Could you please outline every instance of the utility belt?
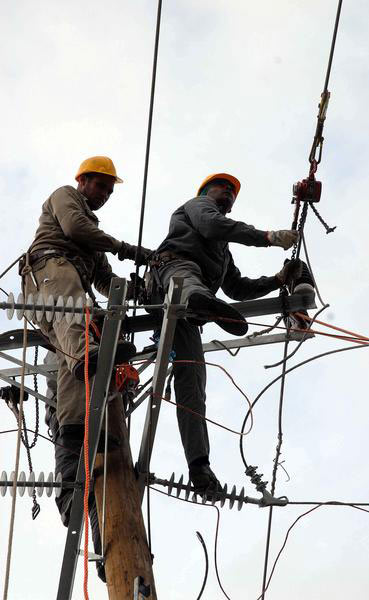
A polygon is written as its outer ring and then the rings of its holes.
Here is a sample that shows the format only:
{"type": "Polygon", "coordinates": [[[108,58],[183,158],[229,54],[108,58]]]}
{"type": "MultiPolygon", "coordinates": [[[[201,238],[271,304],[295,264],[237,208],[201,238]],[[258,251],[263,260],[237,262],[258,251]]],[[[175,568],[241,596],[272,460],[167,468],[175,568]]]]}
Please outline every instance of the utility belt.
{"type": "Polygon", "coordinates": [[[144,276],[145,286],[145,303],[150,304],[160,304],[164,299],[165,293],[157,270],[164,266],[168,263],[174,260],[178,260],[184,258],[170,251],[160,252],[154,253],[152,258],[149,262],[149,269],[147,269],[144,276]]]}
{"type": "Polygon", "coordinates": [[[88,273],[82,259],[78,256],[71,256],[61,250],[53,249],[46,249],[24,254],[19,263],[19,274],[23,277],[28,274],[32,277],[34,284],[38,288],[37,282],[33,274],[44,267],[47,261],[52,258],[64,258],[75,267],[80,277],[83,289],[96,304],[96,297],[92,289],[88,273]]]}
{"type": "Polygon", "coordinates": [[[163,266],[169,262],[173,260],[178,260],[184,258],[170,251],[164,251],[159,253],[155,253],[149,263],[149,265],[152,269],[154,267],[159,268],[163,266]]]}

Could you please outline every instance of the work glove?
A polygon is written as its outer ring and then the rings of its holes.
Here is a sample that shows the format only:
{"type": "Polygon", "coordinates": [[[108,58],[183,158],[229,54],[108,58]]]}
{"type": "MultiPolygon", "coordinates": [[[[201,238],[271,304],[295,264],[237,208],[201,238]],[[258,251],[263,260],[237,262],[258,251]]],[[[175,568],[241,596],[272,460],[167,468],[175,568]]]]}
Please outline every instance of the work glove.
{"type": "MultiPolygon", "coordinates": [[[[136,257],[137,246],[131,245],[127,243],[122,242],[120,249],[118,251],[118,259],[122,261],[126,259],[132,260],[134,261],[136,257]]],[[[153,251],[147,248],[141,247],[140,249],[140,253],[137,264],[139,266],[147,264],[149,258],[153,251]]]]}
{"type": "Polygon", "coordinates": [[[291,259],[293,260],[286,259],[283,268],[275,276],[280,282],[281,286],[285,285],[289,286],[293,281],[301,277],[303,266],[303,262],[299,259],[291,259]]]}
{"type": "Polygon", "coordinates": [[[271,246],[279,246],[286,250],[292,247],[294,244],[298,242],[299,237],[299,233],[295,230],[279,230],[275,231],[267,231],[267,238],[271,246]]]}

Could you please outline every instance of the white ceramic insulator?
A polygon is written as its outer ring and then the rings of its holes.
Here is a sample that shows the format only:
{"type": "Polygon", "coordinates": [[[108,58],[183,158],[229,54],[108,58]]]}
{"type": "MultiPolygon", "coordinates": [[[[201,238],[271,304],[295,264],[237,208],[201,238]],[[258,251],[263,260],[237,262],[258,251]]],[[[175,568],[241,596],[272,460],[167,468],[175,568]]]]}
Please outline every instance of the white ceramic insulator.
{"type": "Polygon", "coordinates": [[[13,488],[15,477],[15,471],[12,471],[10,475],[10,481],[11,481],[13,485],[9,488],[11,498],[12,497],[14,496],[14,486],[13,488]]]}
{"type": "Polygon", "coordinates": [[[19,475],[18,481],[20,485],[18,485],[17,490],[20,497],[24,497],[22,496],[24,495],[26,486],[25,485],[26,479],[26,475],[24,471],[22,471],[19,475]]]}
{"type": "Polygon", "coordinates": [[[72,296],[69,296],[67,300],[66,307],[67,308],[69,308],[73,309],[73,312],[65,312],[65,318],[67,323],[70,324],[71,324],[74,318],[74,300],[72,296]]]}
{"type": "Polygon", "coordinates": [[[57,300],[56,307],[59,308],[63,309],[59,312],[60,311],[55,311],[55,320],[58,322],[60,322],[63,317],[64,314],[64,299],[63,296],[59,296],[57,300]]]}
{"type": "Polygon", "coordinates": [[[28,482],[33,484],[32,486],[28,487],[28,493],[30,497],[32,497],[35,487],[34,488],[35,480],[35,474],[33,471],[29,474],[28,481],[28,482]]]}
{"type": "Polygon", "coordinates": [[[44,489],[44,481],[45,479],[43,470],[42,472],[41,470],[38,480],[37,494],[39,498],[40,497],[43,495],[44,489]]]}
{"type": "Polygon", "coordinates": [[[8,296],[7,302],[12,305],[7,310],[7,317],[10,321],[13,318],[15,309],[14,306],[14,302],[15,302],[13,293],[10,293],[8,296]]]}
{"type": "MultiPolygon", "coordinates": [[[[48,477],[47,479],[47,483],[52,484],[53,484],[54,480],[54,477],[52,472],[50,472],[48,477]]],[[[51,496],[53,491],[53,487],[46,487],[46,493],[47,497],[49,497],[51,496]]]]}
{"type": "MultiPolygon", "coordinates": [[[[62,484],[62,476],[60,472],[56,475],[55,483],[62,484]]],[[[57,499],[60,495],[62,491],[62,487],[56,487],[55,490],[55,495],[57,499]]]]}
{"type": "MultiPolygon", "coordinates": [[[[81,312],[82,313],[76,312],[74,316],[74,322],[81,325],[84,319],[84,314],[85,313],[81,312]]],[[[75,307],[77,309],[83,309],[87,300],[83,297],[79,297],[76,302],[75,307]]]]}
{"type": "Polygon", "coordinates": [[[36,305],[40,305],[42,307],[41,308],[36,310],[35,315],[36,320],[37,322],[41,322],[43,320],[45,312],[44,299],[43,294],[39,293],[36,300],[36,305]]]}
{"type": "Polygon", "coordinates": [[[16,315],[18,320],[22,320],[22,319],[24,315],[24,297],[22,293],[18,294],[17,303],[23,305],[23,307],[16,310],[16,315]]]}
{"type": "Polygon", "coordinates": [[[34,306],[35,302],[34,301],[34,297],[32,293],[29,293],[27,297],[27,301],[26,303],[33,306],[33,308],[25,310],[25,317],[26,317],[28,321],[32,321],[34,319],[35,311],[34,306]]]}
{"type": "MultiPolygon", "coordinates": [[[[3,483],[7,482],[7,473],[6,471],[2,471],[0,479],[0,482],[3,483]]],[[[4,497],[7,491],[7,487],[2,485],[0,491],[2,497],[4,497]]]]}
{"type": "Polygon", "coordinates": [[[48,297],[46,305],[45,315],[47,322],[52,322],[53,318],[54,318],[55,308],[55,302],[54,297],[52,294],[48,297]]]}

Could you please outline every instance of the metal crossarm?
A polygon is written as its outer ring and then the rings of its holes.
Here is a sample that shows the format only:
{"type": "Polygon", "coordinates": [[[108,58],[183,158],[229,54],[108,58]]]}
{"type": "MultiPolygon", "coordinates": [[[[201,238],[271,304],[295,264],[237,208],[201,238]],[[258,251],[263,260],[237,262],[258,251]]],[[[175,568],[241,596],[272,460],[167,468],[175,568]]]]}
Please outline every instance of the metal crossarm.
{"type": "Polygon", "coordinates": [[[147,470],[151,456],[159,415],[168,366],[169,360],[169,355],[172,348],[177,318],[177,309],[176,305],[180,305],[183,282],[183,278],[177,277],[173,277],[171,280],[166,300],[167,307],[164,313],[163,321],[153,377],[152,394],[147,409],[146,416],[140,449],[137,464],[140,494],[142,500],[145,488],[147,474],[147,470]]]}
{"type": "MultiPolygon", "coordinates": [[[[286,312],[296,312],[316,308],[314,293],[308,294],[301,294],[297,293],[286,297],[282,301],[280,297],[265,298],[241,302],[229,303],[235,308],[245,317],[250,317],[274,314],[280,314],[286,312]]],[[[160,327],[160,317],[155,315],[139,315],[125,318],[124,328],[126,333],[149,331],[160,327]]],[[[18,349],[22,347],[22,330],[17,329],[0,334],[0,350],[18,349]]],[[[47,348],[47,343],[39,331],[29,331],[29,338],[26,343],[28,347],[39,345],[47,348]]],[[[123,318],[121,311],[119,311],[120,318],[123,318]]]]}
{"type": "MultiPolygon", "coordinates": [[[[108,393],[118,339],[121,326],[121,320],[108,315],[104,321],[98,357],[97,370],[92,389],[90,407],[89,434],[89,460],[90,472],[92,474],[95,460],[108,393]]],[[[74,489],[70,518],[57,596],[57,600],[71,600],[74,581],[83,526],[83,489],[74,489]]],[[[108,308],[112,305],[122,305],[125,301],[127,285],[125,279],[113,278],[111,283],[108,302],[108,308]]],[[[82,448],[77,472],[76,481],[84,483],[85,479],[85,472],[82,448]]]]}

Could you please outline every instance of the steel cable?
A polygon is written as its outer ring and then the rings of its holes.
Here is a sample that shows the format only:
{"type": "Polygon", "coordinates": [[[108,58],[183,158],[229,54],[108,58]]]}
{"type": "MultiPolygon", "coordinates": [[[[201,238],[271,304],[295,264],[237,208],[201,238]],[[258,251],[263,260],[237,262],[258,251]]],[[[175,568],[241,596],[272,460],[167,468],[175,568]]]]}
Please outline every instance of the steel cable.
{"type": "Polygon", "coordinates": [[[11,560],[14,529],[17,492],[16,485],[18,478],[20,457],[21,437],[21,431],[23,419],[24,386],[27,345],[27,322],[24,318],[23,337],[22,362],[21,383],[19,403],[18,428],[17,433],[16,458],[15,462],[13,492],[9,530],[5,577],[4,584],[3,600],[8,600],[8,593],[10,573],[11,560]]]}

